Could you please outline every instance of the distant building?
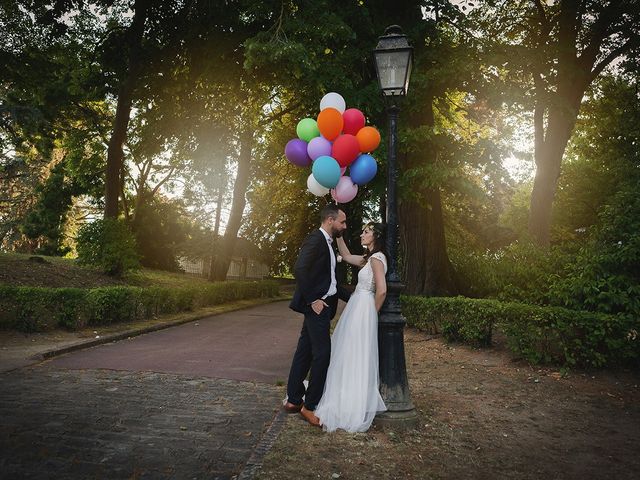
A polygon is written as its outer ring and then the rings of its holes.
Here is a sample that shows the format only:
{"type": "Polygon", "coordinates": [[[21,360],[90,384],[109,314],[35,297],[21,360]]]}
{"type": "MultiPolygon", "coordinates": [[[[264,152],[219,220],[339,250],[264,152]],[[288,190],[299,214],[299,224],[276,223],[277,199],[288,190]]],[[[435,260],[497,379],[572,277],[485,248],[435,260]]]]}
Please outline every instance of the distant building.
{"type": "MultiPolygon", "coordinates": [[[[262,279],[269,275],[269,267],[262,261],[263,256],[259,248],[244,238],[237,238],[234,248],[234,250],[227,274],[227,279],[231,280],[244,279],[262,279]]],[[[178,257],[178,263],[185,273],[207,277],[210,271],[211,259],[210,255],[205,257],[194,258],[178,257]]]]}

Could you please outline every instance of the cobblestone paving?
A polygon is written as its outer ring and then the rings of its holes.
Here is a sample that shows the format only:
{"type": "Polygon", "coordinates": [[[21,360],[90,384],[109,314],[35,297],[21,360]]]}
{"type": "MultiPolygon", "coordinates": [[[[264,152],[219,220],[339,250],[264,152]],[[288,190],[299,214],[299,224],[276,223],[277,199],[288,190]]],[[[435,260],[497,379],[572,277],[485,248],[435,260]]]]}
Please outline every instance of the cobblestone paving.
{"type": "Polygon", "coordinates": [[[283,389],[272,385],[161,373],[100,370],[65,370],[44,364],[0,375],[0,478],[12,480],[26,478],[49,479],[122,479],[231,479],[239,474],[265,430],[276,415],[283,389]]]}

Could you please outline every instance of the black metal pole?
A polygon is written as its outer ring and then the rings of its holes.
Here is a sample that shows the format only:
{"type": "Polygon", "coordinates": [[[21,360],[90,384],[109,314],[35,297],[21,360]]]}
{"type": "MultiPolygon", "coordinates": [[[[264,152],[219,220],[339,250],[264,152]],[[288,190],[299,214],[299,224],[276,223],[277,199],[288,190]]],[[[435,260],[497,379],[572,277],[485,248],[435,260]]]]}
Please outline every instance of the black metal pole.
{"type": "Polygon", "coordinates": [[[388,151],[387,174],[387,208],[386,212],[387,226],[387,232],[386,243],[389,256],[388,280],[398,282],[400,282],[400,277],[398,273],[398,263],[397,259],[398,251],[398,226],[397,203],[396,189],[397,177],[396,155],[397,149],[397,123],[399,112],[399,108],[396,104],[392,104],[387,108],[388,120],[388,151]]]}
{"type": "Polygon", "coordinates": [[[375,421],[378,425],[396,428],[411,428],[417,424],[417,415],[411,400],[407,377],[404,344],[404,331],[405,321],[401,313],[400,295],[404,287],[398,271],[398,222],[396,189],[397,181],[397,124],[399,108],[395,103],[388,106],[388,126],[389,130],[388,143],[387,186],[387,235],[386,240],[389,257],[389,267],[387,273],[387,297],[380,311],[378,337],[379,354],[380,391],[388,411],[378,414],[375,421]]]}

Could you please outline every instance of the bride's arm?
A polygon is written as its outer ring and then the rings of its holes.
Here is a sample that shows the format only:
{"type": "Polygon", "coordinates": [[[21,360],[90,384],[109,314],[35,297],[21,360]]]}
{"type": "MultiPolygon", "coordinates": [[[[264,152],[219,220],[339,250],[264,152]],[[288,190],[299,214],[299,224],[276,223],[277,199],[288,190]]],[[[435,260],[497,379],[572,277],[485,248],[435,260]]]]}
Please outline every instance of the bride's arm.
{"type": "Polygon", "coordinates": [[[375,302],[376,310],[379,312],[383,304],[386,297],[387,289],[384,268],[382,261],[374,257],[370,261],[373,272],[375,284],[375,302]]]}
{"type": "Polygon", "coordinates": [[[363,266],[364,261],[364,257],[361,255],[352,255],[349,250],[343,238],[338,236],[337,243],[339,252],[343,260],[351,264],[359,267],[363,266]]]}

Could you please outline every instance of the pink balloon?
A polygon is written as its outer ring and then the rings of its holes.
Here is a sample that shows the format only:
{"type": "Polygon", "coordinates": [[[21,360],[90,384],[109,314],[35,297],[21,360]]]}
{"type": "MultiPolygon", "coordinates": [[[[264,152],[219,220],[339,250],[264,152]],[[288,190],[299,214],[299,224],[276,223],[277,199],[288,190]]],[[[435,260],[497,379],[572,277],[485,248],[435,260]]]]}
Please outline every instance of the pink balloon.
{"type": "Polygon", "coordinates": [[[343,118],[344,124],[343,129],[343,133],[347,134],[356,135],[360,129],[365,126],[365,118],[363,114],[359,109],[351,108],[346,110],[343,114],[343,118]]]}
{"type": "Polygon", "coordinates": [[[354,184],[349,176],[342,176],[334,189],[331,189],[331,195],[334,200],[338,203],[347,203],[355,198],[358,191],[358,186],[354,184]]]}
{"type": "Polygon", "coordinates": [[[343,167],[340,169],[341,175],[341,176],[345,174],[344,173],[346,172],[347,167],[343,167]]]}

